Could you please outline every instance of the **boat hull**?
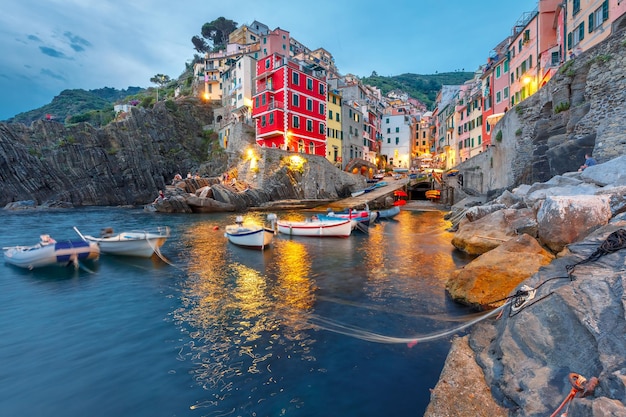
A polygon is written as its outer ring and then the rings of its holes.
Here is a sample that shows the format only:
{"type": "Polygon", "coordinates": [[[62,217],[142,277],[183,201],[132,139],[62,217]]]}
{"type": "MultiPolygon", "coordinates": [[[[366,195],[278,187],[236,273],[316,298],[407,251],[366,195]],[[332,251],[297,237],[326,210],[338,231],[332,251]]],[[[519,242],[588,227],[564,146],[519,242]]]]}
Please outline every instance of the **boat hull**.
{"type": "Polygon", "coordinates": [[[302,222],[294,221],[277,221],[278,232],[284,234],[292,236],[325,237],[350,237],[353,228],[352,223],[349,219],[343,220],[340,219],[336,220],[330,220],[306,221],[302,222]]]}
{"type": "Polygon", "coordinates": [[[38,268],[55,265],[62,266],[67,266],[83,260],[95,260],[99,258],[100,252],[98,245],[82,241],[64,241],[46,245],[23,246],[19,246],[4,248],[4,261],[18,267],[30,269],[38,268]]]}
{"type": "Polygon", "coordinates": [[[388,219],[392,218],[396,216],[400,213],[400,209],[399,205],[394,205],[394,206],[388,209],[380,210],[378,211],[379,215],[379,219],[388,219]]]}
{"type": "Polygon", "coordinates": [[[113,236],[101,237],[99,238],[87,235],[83,236],[85,240],[95,243],[99,246],[102,253],[110,255],[144,257],[150,257],[161,248],[169,237],[169,227],[164,227],[157,232],[135,231],[123,232],[113,236]]]}
{"type": "Polygon", "coordinates": [[[230,225],[231,226],[226,226],[225,232],[225,236],[231,243],[235,245],[249,248],[262,250],[271,244],[274,236],[274,231],[268,228],[263,227],[230,225]]]}

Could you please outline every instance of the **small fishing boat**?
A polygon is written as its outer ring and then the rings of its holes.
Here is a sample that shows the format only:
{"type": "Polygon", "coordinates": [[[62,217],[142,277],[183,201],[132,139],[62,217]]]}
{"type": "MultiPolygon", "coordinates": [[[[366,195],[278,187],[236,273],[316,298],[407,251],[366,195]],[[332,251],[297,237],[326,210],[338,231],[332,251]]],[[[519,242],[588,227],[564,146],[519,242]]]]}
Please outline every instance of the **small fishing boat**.
{"type": "Polygon", "coordinates": [[[16,246],[3,248],[5,262],[23,268],[31,269],[55,265],[64,266],[74,265],[75,267],[79,267],[79,261],[86,260],[96,260],[99,258],[100,250],[97,244],[93,244],[82,240],[72,241],[71,240],[58,242],[53,239],[48,235],[41,235],[40,242],[35,245],[29,246],[16,246]]]}
{"type": "Polygon", "coordinates": [[[315,215],[313,218],[305,221],[289,221],[277,220],[278,233],[294,236],[325,237],[349,237],[353,229],[352,221],[349,219],[339,219],[325,220],[317,219],[315,215]]]}
{"type": "Polygon", "coordinates": [[[89,235],[83,235],[75,226],[74,229],[84,241],[95,243],[99,246],[102,253],[114,255],[144,257],[149,258],[155,253],[160,256],[160,249],[170,235],[170,229],[167,227],[159,227],[155,230],[151,231],[138,230],[134,231],[127,231],[115,234],[112,228],[109,227],[102,229],[100,237],[96,237],[89,235]]]}
{"type": "Polygon", "coordinates": [[[272,224],[271,228],[255,224],[244,224],[242,216],[236,216],[236,224],[226,226],[224,236],[232,243],[239,246],[263,250],[269,245],[270,245],[276,232],[275,230],[276,216],[275,214],[268,214],[267,220],[272,224]]]}
{"type": "Polygon", "coordinates": [[[400,213],[400,208],[397,204],[392,207],[387,209],[379,210],[378,213],[378,218],[381,219],[390,219],[394,217],[400,213]]]}
{"type": "Polygon", "coordinates": [[[339,212],[335,212],[329,209],[325,215],[320,217],[320,219],[349,219],[359,223],[367,224],[375,222],[378,218],[379,214],[378,211],[370,211],[368,207],[364,210],[350,210],[339,212]]]}

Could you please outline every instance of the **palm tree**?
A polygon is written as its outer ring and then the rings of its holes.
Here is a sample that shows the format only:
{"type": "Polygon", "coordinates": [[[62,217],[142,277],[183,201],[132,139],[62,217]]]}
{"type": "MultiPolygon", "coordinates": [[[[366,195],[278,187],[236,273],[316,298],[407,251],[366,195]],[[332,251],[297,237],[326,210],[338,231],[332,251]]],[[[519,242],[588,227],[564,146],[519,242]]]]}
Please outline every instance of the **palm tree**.
{"type": "Polygon", "coordinates": [[[158,103],[159,99],[159,86],[162,87],[171,81],[170,77],[167,75],[162,74],[158,74],[156,75],[150,79],[150,82],[157,84],[157,89],[156,100],[158,103]]]}

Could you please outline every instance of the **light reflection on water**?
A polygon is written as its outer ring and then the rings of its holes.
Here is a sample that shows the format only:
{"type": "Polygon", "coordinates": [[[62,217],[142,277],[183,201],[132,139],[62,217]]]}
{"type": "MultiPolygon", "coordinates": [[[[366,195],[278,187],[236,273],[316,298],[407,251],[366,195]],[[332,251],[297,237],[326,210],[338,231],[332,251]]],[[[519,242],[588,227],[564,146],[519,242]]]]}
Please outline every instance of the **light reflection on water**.
{"type": "MultiPolygon", "coordinates": [[[[351,320],[381,332],[403,332],[433,327],[432,323],[423,324],[424,313],[445,310],[446,302],[443,287],[449,272],[465,261],[453,255],[448,243],[451,238],[439,213],[403,213],[398,221],[384,222],[371,227],[368,235],[356,234],[347,239],[325,239],[276,236],[271,247],[263,252],[235,247],[219,239],[213,223],[197,224],[183,235],[183,245],[189,249],[188,276],[184,285],[182,304],[175,314],[175,320],[190,339],[179,353],[180,359],[192,362],[194,380],[207,391],[208,398],[200,399],[190,408],[209,410],[209,415],[273,415],[269,410],[281,409],[280,414],[296,410],[308,404],[302,397],[302,391],[289,389],[289,385],[303,383],[302,378],[314,380],[331,371],[317,364],[319,353],[314,346],[327,337],[308,322],[309,313],[322,314],[334,320],[351,320]],[[389,323],[401,319],[407,323],[390,327],[389,323]],[[270,399],[273,404],[270,408],[261,404],[270,399]]],[[[247,214],[245,221],[263,222],[265,215],[247,214]]]]}

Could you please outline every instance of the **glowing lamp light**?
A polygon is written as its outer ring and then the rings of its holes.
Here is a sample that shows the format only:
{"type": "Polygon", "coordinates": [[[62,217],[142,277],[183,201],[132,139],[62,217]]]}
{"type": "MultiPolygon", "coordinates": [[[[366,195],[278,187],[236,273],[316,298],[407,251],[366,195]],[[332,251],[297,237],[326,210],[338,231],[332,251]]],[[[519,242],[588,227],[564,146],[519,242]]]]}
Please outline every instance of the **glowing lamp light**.
{"type": "Polygon", "coordinates": [[[532,81],[531,77],[527,76],[525,77],[524,77],[522,81],[523,81],[524,84],[528,84],[532,81]]]}

